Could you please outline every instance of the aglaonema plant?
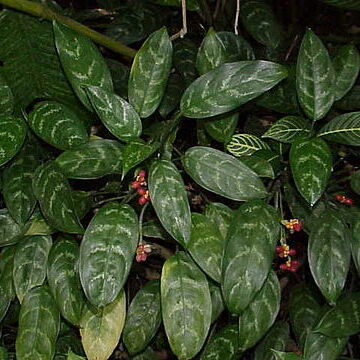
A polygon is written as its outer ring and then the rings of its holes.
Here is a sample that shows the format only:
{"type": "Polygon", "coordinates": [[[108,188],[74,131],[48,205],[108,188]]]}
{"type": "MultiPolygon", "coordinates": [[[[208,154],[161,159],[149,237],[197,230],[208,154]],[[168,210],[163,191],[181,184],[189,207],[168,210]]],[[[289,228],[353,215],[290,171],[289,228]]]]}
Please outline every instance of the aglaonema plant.
{"type": "MultiPolygon", "coordinates": [[[[171,38],[166,24],[173,13],[167,8],[178,3],[164,0],[156,4],[136,3],[117,8],[112,1],[98,1],[118,15],[104,33],[127,44],[139,44],[138,52],[110,42],[50,10],[43,16],[56,19],[51,23],[5,8],[0,13],[0,191],[0,359],[39,360],[173,359],[314,360],[354,359],[360,352],[354,345],[360,335],[360,296],[359,287],[360,255],[360,174],[357,170],[360,140],[359,84],[360,56],[355,44],[332,45],[323,41],[315,31],[304,27],[290,40],[269,4],[260,0],[241,1],[240,22],[244,36],[225,30],[227,7],[222,5],[218,22],[201,37],[190,32],[181,39],[171,38]],[[124,56],[135,54],[131,62],[109,59],[85,34],[124,56]],[[155,18],[158,9],[166,9],[155,18]]],[[[187,11],[207,18],[211,7],[205,2],[188,1],[187,11]]],[[[323,1],[328,4],[352,10],[360,10],[354,1],[323,1]]],[[[19,0],[15,8],[30,12],[19,0]]],[[[59,11],[58,5],[49,1],[50,8],[59,11]]]]}

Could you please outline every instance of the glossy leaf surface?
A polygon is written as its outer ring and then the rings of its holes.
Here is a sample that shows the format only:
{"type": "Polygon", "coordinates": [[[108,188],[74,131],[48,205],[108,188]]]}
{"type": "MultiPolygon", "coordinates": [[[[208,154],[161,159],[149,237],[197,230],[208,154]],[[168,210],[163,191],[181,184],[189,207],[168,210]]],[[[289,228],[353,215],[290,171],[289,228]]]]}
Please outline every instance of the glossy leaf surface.
{"type": "Polygon", "coordinates": [[[236,114],[226,115],[226,114],[209,119],[204,123],[204,127],[207,132],[211,137],[217,141],[222,142],[226,142],[230,141],[232,135],[233,135],[239,120],[239,113],[234,113],[236,114]]]}
{"type": "Polygon", "coordinates": [[[0,76],[0,114],[3,115],[11,115],[14,109],[15,101],[14,96],[11,90],[11,89],[6,81],[3,76],[0,76]]]}
{"type": "Polygon", "coordinates": [[[269,146],[263,141],[254,135],[248,134],[236,134],[232,136],[230,141],[227,145],[227,150],[233,155],[237,157],[252,155],[256,151],[264,149],[268,150],[269,146]]]}
{"type": "Polygon", "coordinates": [[[224,240],[225,238],[226,240],[229,227],[235,215],[234,211],[226,205],[221,203],[212,202],[207,205],[205,209],[205,214],[208,218],[214,222],[221,234],[224,240]]]}
{"type": "Polygon", "coordinates": [[[255,155],[250,155],[252,156],[244,156],[240,158],[240,161],[252,170],[260,177],[270,178],[272,179],[275,177],[274,170],[271,164],[268,160],[265,159],[255,155]]]}
{"type": "Polygon", "coordinates": [[[7,209],[0,209],[0,230],[1,234],[0,243],[0,247],[9,245],[17,243],[21,238],[21,237],[26,230],[26,227],[22,226],[15,222],[15,221],[11,216],[7,209]]]}

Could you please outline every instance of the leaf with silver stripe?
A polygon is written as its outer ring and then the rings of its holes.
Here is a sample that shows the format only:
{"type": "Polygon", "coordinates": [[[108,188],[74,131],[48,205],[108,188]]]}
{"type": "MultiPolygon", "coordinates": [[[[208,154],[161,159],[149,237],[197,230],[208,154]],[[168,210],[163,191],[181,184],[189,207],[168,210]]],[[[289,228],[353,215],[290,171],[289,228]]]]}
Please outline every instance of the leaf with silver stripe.
{"type": "Polygon", "coordinates": [[[274,179],[275,177],[274,170],[271,164],[271,162],[263,158],[256,155],[251,155],[249,156],[244,156],[240,157],[240,161],[241,161],[252,170],[260,177],[269,178],[274,179]]]}
{"type": "Polygon", "coordinates": [[[244,311],[242,315],[239,318],[239,347],[244,351],[253,346],[263,337],[273,324],[278,314],[280,307],[281,291],[278,279],[274,271],[270,271],[268,277],[260,291],[256,295],[254,299],[244,311]]]}
{"type": "Polygon", "coordinates": [[[191,176],[194,181],[204,188],[217,194],[233,200],[242,201],[265,197],[266,191],[263,184],[257,175],[251,170],[234,157],[223,152],[209,147],[196,146],[187,150],[183,159],[183,165],[186,172],[191,176]]]}
{"type": "Polygon", "coordinates": [[[125,324],[123,332],[123,341],[129,353],[134,354],[138,353],[145,349],[146,347],[155,335],[161,323],[160,284],[159,280],[152,280],[139,290],[132,301],[128,310],[125,324]]]}
{"type": "Polygon", "coordinates": [[[338,116],[334,118],[322,127],[317,136],[321,137],[325,137],[325,139],[343,144],[356,146],[360,146],[360,112],[350,112],[338,116]]]}
{"type": "Polygon", "coordinates": [[[301,356],[295,353],[285,352],[281,352],[276,350],[272,350],[275,356],[275,360],[302,360],[301,356]]]}
{"type": "Polygon", "coordinates": [[[34,108],[30,113],[28,117],[28,123],[32,130],[44,141],[60,150],[64,150],[76,147],[87,142],[89,138],[85,124],[82,119],[79,118],[77,114],[68,107],[56,101],[43,101],[36,104],[34,108]]]}
{"type": "Polygon", "coordinates": [[[70,352],[68,352],[66,360],[86,360],[85,358],[74,353],[70,350],[68,351],[70,352]]]}
{"type": "Polygon", "coordinates": [[[88,360],[107,360],[113,352],[118,344],[124,326],[126,314],[126,303],[125,292],[122,290],[117,298],[111,303],[100,309],[93,309],[90,305],[83,315],[80,326],[80,332],[82,344],[88,360]]]}
{"type": "Polygon", "coordinates": [[[140,117],[132,106],[124,99],[114,93],[105,90],[100,87],[90,86],[85,88],[91,103],[100,119],[105,126],[114,136],[123,141],[127,142],[134,138],[140,137],[142,130],[142,125],[140,117]]]}
{"type": "Polygon", "coordinates": [[[216,33],[218,37],[222,42],[225,48],[225,56],[226,62],[234,62],[244,60],[254,60],[255,58],[254,52],[251,46],[247,40],[241,36],[229,31],[221,31],[216,33]]]}
{"type": "Polygon", "coordinates": [[[72,198],[70,185],[58,166],[52,161],[48,161],[48,162],[38,167],[34,173],[33,182],[33,188],[34,194],[38,201],[42,212],[48,223],[60,231],[79,234],[83,233],[83,228],[77,216],[72,198]]]}
{"type": "Polygon", "coordinates": [[[270,150],[270,148],[264,141],[260,140],[257,136],[250,134],[236,134],[232,136],[230,141],[226,147],[229,152],[233,155],[237,157],[252,155],[256,151],[264,149],[266,150],[270,150]]]}
{"type": "Polygon", "coordinates": [[[226,142],[230,141],[233,134],[237,126],[239,117],[239,112],[234,114],[228,115],[227,114],[218,116],[210,119],[207,119],[204,123],[204,127],[207,133],[214,139],[219,142],[226,142]]]}
{"type": "Polygon", "coordinates": [[[297,116],[285,116],[274,123],[269,130],[266,131],[262,138],[268,138],[282,142],[287,143],[292,143],[301,137],[308,137],[311,132],[311,124],[305,119],[301,117],[297,116]]]}
{"type": "Polygon", "coordinates": [[[1,235],[0,240],[0,247],[11,245],[17,243],[22,237],[22,236],[26,231],[28,225],[24,226],[17,223],[11,216],[8,210],[5,208],[0,210],[0,231],[1,235]]]}
{"type": "Polygon", "coordinates": [[[186,247],[192,257],[201,269],[210,277],[217,282],[220,283],[221,279],[221,263],[225,245],[225,241],[217,227],[209,218],[202,214],[196,213],[192,213],[191,216],[192,223],[190,240],[186,247]]]}
{"type": "Polygon", "coordinates": [[[213,281],[209,281],[209,287],[211,299],[212,307],[211,323],[215,322],[224,310],[225,308],[224,302],[221,291],[221,287],[213,281]]]}
{"type": "Polygon", "coordinates": [[[189,359],[195,356],[201,349],[205,341],[209,330],[211,319],[211,301],[208,283],[205,276],[193,261],[183,252],[179,252],[165,261],[162,272],[161,279],[161,300],[163,321],[167,337],[171,348],[175,355],[181,360],[189,359]]]}
{"type": "Polygon", "coordinates": [[[61,236],[54,244],[51,249],[48,257],[47,272],[47,278],[50,288],[62,316],[74,326],[78,326],[80,323],[82,313],[85,303],[85,299],[81,287],[79,276],[78,264],[79,254],[79,247],[76,241],[71,236],[61,236]]]}
{"type": "Polygon", "coordinates": [[[275,208],[260,200],[256,200],[241,205],[232,222],[229,229],[222,266],[222,289],[225,302],[230,312],[241,315],[253,300],[262,287],[270,271],[275,249],[276,243],[279,239],[280,231],[280,217],[275,208]]]}
{"type": "Polygon", "coordinates": [[[184,116],[191,118],[200,118],[209,117],[225,113],[235,109],[272,88],[282,80],[287,77],[287,69],[281,65],[272,62],[264,61],[243,61],[233,63],[223,64],[218,68],[203,75],[192,83],[186,90],[181,100],[180,108],[184,116]]]}
{"type": "Polygon", "coordinates": [[[60,315],[49,289],[45,286],[40,286],[29,291],[25,297],[20,310],[18,330],[16,341],[16,357],[20,360],[52,360],[55,354],[56,339],[58,335],[60,323],[60,315]]]}
{"type": "Polygon", "coordinates": [[[62,66],[67,78],[79,99],[89,111],[94,111],[88,99],[84,86],[98,86],[107,91],[113,91],[113,85],[110,72],[104,59],[98,49],[89,38],[71,29],[64,25],[53,21],[53,27],[55,38],[55,43],[60,60],[62,66]]]}
{"type": "Polygon", "coordinates": [[[29,237],[24,237],[19,243],[16,248],[16,252],[14,258],[13,279],[16,294],[21,304],[26,295],[31,289],[44,283],[46,276],[46,269],[49,251],[52,245],[52,241],[51,236],[33,236],[29,237]]]}
{"type": "Polygon", "coordinates": [[[0,166],[4,165],[8,161],[15,156],[22,146],[25,139],[26,133],[26,126],[24,122],[21,118],[15,117],[11,115],[1,115],[0,118],[0,166]]]}
{"type": "Polygon", "coordinates": [[[74,149],[64,151],[55,161],[61,170],[67,178],[84,179],[92,179],[101,177],[113,173],[121,173],[122,163],[122,150],[123,146],[118,142],[113,140],[95,139],[74,149]]]}
{"type": "Polygon", "coordinates": [[[160,221],[163,226],[174,239],[184,246],[187,245],[190,239],[191,225],[191,217],[190,208],[183,180],[178,170],[174,164],[167,160],[155,160],[152,165],[149,172],[148,184],[151,202],[160,221]]]}
{"type": "Polygon", "coordinates": [[[80,246],[79,268],[81,283],[86,296],[90,303],[97,307],[102,307],[107,305],[113,301],[119,294],[128,276],[138,242],[139,233],[137,216],[134,210],[128,205],[124,205],[113,202],[102,207],[93,218],[87,228],[80,246]]]}
{"type": "Polygon", "coordinates": [[[24,234],[25,236],[40,235],[50,235],[56,232],[57,230],[48,224],[41,213],[40,209],[39,208],[35,208],[33,215],[32,215],[27,224],[28,228],[24,234]]]}
{"type": "Polygon", "coordinates": [[[226,239],[228,230],[231,223],[236,213],[226,205],[221,203],[211,202],[205,207],[205,216],[209,218],[218,228],[223,238],[226,239]]]}
{"type": "Polygon", "coordinates": [[[14,96],[9,85],[8,84],[5,80],[3,76],[0,76],[0,114],[3,115],[11,115],[13,112],[15,104],[15,101],[14,96]]]}
{"type": "Polygon", "coordinates": [[[335,210],[327,210],[320,215],[314,222],[310,234],[308,246],[308,257],[310,269],[315,282],[326,299],[330,304],[334,304],[340,295],[345,283],[349,268],[351,255],[350,246],[350,234],[348,229],[335,210]]]}
{"type": "Polygon", "coordinates": [[[200,360],[222,360],[224,359],[229,360],[233,360],[237,359],[240,354],[238,343],[238,325],[227,325],[217,332],[209,341],[206,345],[201,355],[200,360]]]}
{"type": "Polygon", "coordinates": [[[290,164],[291,170],[297,189],[306,201],[312,206],[317,202],[325,190],[327,182],[332,170],[332,156],[330,148],[325,141],[319,138],[312,138],[308,139],[299,139],[292,144],[290,152],[290,164]]]}
{"type": "Polygon", "coordinates": [[[315,121],[324,117],[330,109],[334,101],[334,93],[333,89],[335,77],[335,74],[331,60],[327,50],[320,39],[309,29],[307,29],[300,48],[297,63],[297,68],[296,81],[298,97],[300,103],[306,115],[311,119],[315,121]]]}
{"type": "Polygon", "coordinates": [[[128,87],[128,95],[129,101],[141,118],[149,117],[157,108],[160,104],[165,91],[168,78],[171,69],[172,59],[172,44],[167,33],[167,29],[163,27],[150,35],[136,54],[130,72],[128,87]]]}

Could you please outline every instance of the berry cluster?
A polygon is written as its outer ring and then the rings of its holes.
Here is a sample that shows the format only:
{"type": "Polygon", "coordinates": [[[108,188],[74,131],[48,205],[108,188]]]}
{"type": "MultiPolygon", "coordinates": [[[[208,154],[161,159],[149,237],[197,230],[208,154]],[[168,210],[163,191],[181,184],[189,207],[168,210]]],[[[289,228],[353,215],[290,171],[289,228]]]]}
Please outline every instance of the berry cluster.
{"type": "Polygon", "coordinates": [[[296,254],[296,250],[294,249],[290,249],[290,247],[286,244],[279,246],[276,247],[276,251],[279,257],[284,258],[288,257],[289,256],[295,256],[296,254]]]}
{"type": "Polygon", "coordinates": [[[148,254],[151,253],[152,249],[151,250],[151,245],[142,243],[140,243],[137,248],[136,251],[136,261],[138,262],[142,262],[146,261],[148,254]]]}
{"type": "Polygon", "coordinates": [[[140,170],[135,180],[131,184],[131,188],[135,189],[140,197],[139,196],[138,203],[141,205],[143,205],[150,201],[149,194],[149,192],[147,188],[146,177],[146,171],[144,170],[140,170]]]}
{"type": "Polygon", "coordinates": [[[285,263],[280,265],[280,269],[283,270],[291,271],[292,272],[296,272],[298,269],[298,261],[296,260],[290,260],[290,259],[285,263]]]}
{"type": "Polygon", "coordinates": [[[302,230],[303,224],[303,222],[298,219],[291,219],[289,220],[282,220],[281,222],[289,231],[290,229],[290,233],[293,233],[294,231],[298,232],[302,230]]]}
{"type": "Polygon", "coordinates": [[[346,205],[353,205],[354,201],[350,198],[347,198],[345,195],[341,194],[336,194],[335,196],[335,200],[346,205]]]}

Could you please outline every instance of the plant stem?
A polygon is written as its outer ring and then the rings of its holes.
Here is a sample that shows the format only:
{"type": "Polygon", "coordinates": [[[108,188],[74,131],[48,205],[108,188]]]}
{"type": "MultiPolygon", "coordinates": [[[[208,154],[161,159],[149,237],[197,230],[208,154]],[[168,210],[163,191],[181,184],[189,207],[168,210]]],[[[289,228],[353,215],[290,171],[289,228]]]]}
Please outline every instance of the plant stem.
{"type": "Polygon", "coordinates": [[[144,214],[146,209],[149,204],[150,203],[146,203],[143,207],[140,214],[139,219],[139,244],[142,244],[143,240],[143,231],[142,226],[143,228],[143,222],[144,214]]]}
{"type": "Polygon", "coordinates": [[[27,0],[0,0],[0,4],[4,5],[10,8],[14,9],[48,20],[54,20],[65,25],[74,30],[88,37],[97,43],[117,53],[131,58],[135,58],[136,50],[135,50],[93,30],[86,26],[72,19],[59,14],[50,9],[42,4],[27,0]]]}
{"type": "Polygon", "coordinates": [[[120,200],[121,200],[127,197],[127,195],[125,196],[121,196],[110,198],[97,202],[94,206],[95,207],[97,207],[111,201],[120,200]]]}

